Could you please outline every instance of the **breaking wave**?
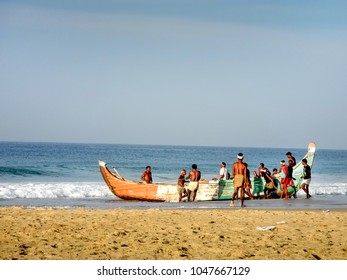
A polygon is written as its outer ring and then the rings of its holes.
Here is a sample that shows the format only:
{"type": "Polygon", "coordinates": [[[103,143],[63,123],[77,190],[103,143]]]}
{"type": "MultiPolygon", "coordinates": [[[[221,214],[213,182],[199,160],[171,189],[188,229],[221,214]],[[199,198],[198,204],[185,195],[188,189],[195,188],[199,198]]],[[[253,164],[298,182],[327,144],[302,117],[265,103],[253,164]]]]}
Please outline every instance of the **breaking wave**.
{"type": "Polygon", "coordinates": [[[74,182],[65,182],[53,183],[0,183],[0,199],[28,198],[82,198],[105,197],[112,197],[113,195],[104,183],[94,182],[82,182],[78,183],[74,182]]]}
{"type": "Polygon", "coordinates": [[[8,175],[13,176],[18,176],[27,177],[35,175],[36,176],[43,176],[52,175],[50,172],[38,170],[37,168],[27,168],[21,167],[23,168],[4,167],[0,167],[0,174],[8,175]]]}
{"type": "MultiPolygon", "coordinates": [[[[111,197],[115,197],[109,190],[105,183],[101,182],[55,182],[43,183],[33,182],[29,183],[25,182],[26,183],[0,183],[0,199],[30,198],[42,199],[53,198],[90,198],[111,197]]],[[[327,184],[313,183],[310,187],[310,193],[313,195],[347,195],[347,183],[335,183],[327,184]]]]}

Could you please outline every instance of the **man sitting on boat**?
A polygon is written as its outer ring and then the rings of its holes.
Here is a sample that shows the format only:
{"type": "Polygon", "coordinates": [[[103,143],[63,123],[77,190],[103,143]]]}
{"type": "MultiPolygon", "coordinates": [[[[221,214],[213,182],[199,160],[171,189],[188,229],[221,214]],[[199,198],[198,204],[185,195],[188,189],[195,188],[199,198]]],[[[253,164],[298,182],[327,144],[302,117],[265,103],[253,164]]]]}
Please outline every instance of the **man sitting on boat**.
{"type": "Polygon", "coordinates": [[[222,162],[220,166],[220,175],[219,180],[226,180],[230,178],[227,178],[231,176],[228,176],[228,171],[226,167],[226,163],[224,162],[222,162]]]}
{"type": "Polygon", "coordinates": [[[151,167],[149,166],[147,166],[145,171],[142,175],[141,178],[142,182],[143,180],[145,184],[151,184],[152,182],[152,178],[151,167]]]}

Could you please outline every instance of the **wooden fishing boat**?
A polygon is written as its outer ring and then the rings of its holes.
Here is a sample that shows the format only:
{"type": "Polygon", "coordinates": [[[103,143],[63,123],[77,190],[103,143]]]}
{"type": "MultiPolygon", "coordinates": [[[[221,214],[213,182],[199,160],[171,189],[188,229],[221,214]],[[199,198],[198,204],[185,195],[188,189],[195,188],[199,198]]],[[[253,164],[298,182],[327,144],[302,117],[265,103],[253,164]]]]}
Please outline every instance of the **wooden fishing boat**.
{"type": "MultiPolygon", "coordinates": [[[[114,167],[112,172],[104,161],[99,160],[99,167],[104,180],[112,193],[116,196],[122,199],[147,201],[156,202],[178,202],[177,184],[163,184],[159,183],[147,184],[126,179],[121,176],[114,167]]],[[[196,201],[223,200],[231,199],[234,190],[233,181],[233,180],[200,181],[198,191],[196,197],[196,201]]],[[[253,188],[252,189],[252,196],[262,196],[264,191],[265,182],[262,177],[251,178],[253,188]]],[[[293,169],[293,176],[295,179],[295,186],[298,191],[303,180],[301,176],[303,172],[303,167],[300,161],[293,169]]],[[[304,157],[312,169],[316,147],[315,143],[310,143],[308,147],[308,151],[304,157]]],[[[282,191],[279,183],[277,188],[275,191],[278,196],[281,196],[282,191]]],[[[293,192],[293,189],[289,188],[289,193],[293,192]]],[[[279,182],[280,178],[276,178],[277,182],[279,182]]]]}
{"type": "MultiPolygon", "coordinates": [[[[134,200],[139,200],[157,202],[174,202],[178,201],[177,184],[146,184],[125,179],[119,174],[114,167],[114,172],[111,172],[106,163],[100,160],[99,159],[99,164],[101,173],[104,179],[111,192],[118,197],[123,199],[134,200]]],[[[196,200],[199,201],[219,199],[217,197],[218,184],[212,184],[200,182],[199,184],[200,186],[197,195],[196,200]]]]}

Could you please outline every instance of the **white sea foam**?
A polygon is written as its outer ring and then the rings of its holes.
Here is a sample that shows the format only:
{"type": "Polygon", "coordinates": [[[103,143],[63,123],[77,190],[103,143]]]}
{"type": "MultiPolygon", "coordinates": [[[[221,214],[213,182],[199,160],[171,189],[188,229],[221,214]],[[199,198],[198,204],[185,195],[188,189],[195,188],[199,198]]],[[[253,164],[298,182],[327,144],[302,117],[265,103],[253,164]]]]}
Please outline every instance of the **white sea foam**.
{"type": "Polygon", "coordinates": [[[92,182],[55,182],[57,183],[52,182],[48,183],[0,183],[0,199],[28,198],[80,198],[103,197],[108,197],[113,195],[104,183],[92,182]]]}
{"type": "MultiPolygon", "coordinates": [[[[114,197],[105,184],[101,182],[53,182],[37,183],[33,182],[29,183],[0,183],[0,199],[30,198],[81,198],[114,197]]],[[[310,193],[313,195],[347,195],[347,183],[312,183],[310,186],[310,193]]],[[[304,194],[301,190],[300,193],[304,194]]]]}
{"type": "Polygon", "coordinates": [[[337,183],[313,184],[313,182],[310,186],[310,192],[311,194],[320,195],[347,195],[347,183],[337,183]]]}

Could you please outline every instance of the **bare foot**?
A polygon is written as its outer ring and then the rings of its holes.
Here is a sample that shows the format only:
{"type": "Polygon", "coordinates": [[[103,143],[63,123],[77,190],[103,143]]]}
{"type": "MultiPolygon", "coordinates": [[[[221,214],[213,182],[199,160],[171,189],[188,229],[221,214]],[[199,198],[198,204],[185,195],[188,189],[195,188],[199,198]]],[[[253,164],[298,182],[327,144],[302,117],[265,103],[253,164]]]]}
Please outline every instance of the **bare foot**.
{"type": "Polygon", "coordinates": [[[234,202],[232,200],[230,203],[230,207],[234,207],[234,202]]]}

